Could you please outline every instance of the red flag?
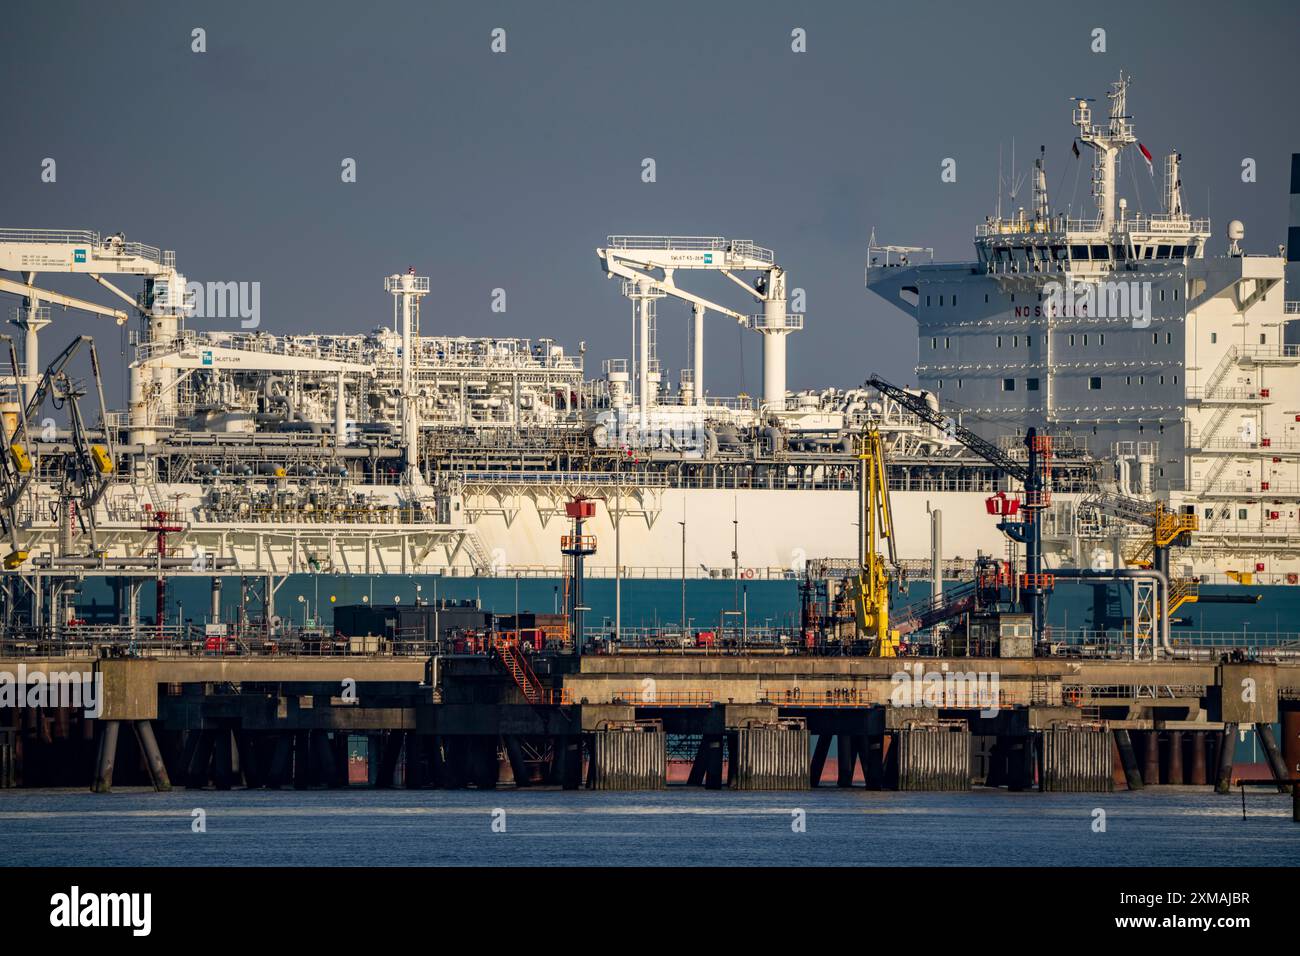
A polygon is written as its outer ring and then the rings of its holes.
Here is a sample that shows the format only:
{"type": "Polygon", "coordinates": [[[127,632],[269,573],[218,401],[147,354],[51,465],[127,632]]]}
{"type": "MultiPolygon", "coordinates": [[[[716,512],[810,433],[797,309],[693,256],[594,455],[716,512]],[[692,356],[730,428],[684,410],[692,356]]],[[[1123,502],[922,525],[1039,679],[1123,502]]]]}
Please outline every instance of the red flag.
{"type": "Polygon", "coordinates": [[[1139,142],[1138,145],[1140,151],[1148,167],[1149,172],[1153,178],[1154,175],[1153,160],[1152,155],[1143,144],[1139,142]]]}

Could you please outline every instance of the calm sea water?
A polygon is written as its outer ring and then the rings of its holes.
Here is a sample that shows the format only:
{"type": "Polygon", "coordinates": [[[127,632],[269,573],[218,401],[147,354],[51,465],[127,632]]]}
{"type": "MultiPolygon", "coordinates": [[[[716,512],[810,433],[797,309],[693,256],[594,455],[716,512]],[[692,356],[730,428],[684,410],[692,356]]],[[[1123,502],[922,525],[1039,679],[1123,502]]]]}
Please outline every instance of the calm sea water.
{"type": "Polygon", "coordinates": [[[0,865],[245,865],[317,866],[336,865],[680,865],[1001,865],[1288,865],[1300,849],[1300,825],[1291,821],[1290,796],[1248,792],[1246,820],[1242,819],[1240,795],[1218,796],[1199,789],[1164,788],[1107,795],[1012,794],[1003,791],[939,794],[824,790],[792,793],[709,792],[694,790],[631,793],[539,791],[175,791],[165,794],[122,788],[107,796],[64,790],[0,791],[0,865]],[[192,810],[205,810],[207,833],[192,833],[192,810]],[[492,832],[493,810],[505,810],[505,833],[492,832]],[[1093,832],[1096,808],[1105,810],[1106,833],[1093,832]],[[806,813],[806,832],[792,831],[795,809],[806,813]]]}

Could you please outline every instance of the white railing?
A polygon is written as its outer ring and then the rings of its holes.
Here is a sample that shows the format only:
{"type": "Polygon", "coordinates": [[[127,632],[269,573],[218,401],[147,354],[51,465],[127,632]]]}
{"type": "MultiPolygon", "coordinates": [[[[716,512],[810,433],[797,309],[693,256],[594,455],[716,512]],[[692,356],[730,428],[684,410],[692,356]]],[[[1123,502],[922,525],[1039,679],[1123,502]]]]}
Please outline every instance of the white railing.
{"type": "Polygon", "coordinates": [[[94,245],[99,243],[100,239],[99,233],[87,230],[29,229],[0,229],[0,242],[14,242],[64,244],[81,244],[94,245]]]}
{"type": "Polygon", "coordinates": [[[555,485],[622,485],[630,490],[642,487],[668,487],[666,476],[644,473],[594,472],[518,472],[496,470],[492,471],[467,471],[456,475],[466,484],[555,485]]]}
{"type": "Polygon", "coordinates": [[[616,249],[641,250],[719,251],[730,255],[754,259],[770,264],[774,262],[774,254],[772,250],[757,245],[750,240],[729,240],[723,237],[661,236],[607,236],[607,248],[616,249]]]}
{"type": "Polygon", "coordinates": [[[725,237],[656,236],[612,236],[607,236],[607,247],[621,249],[686,250],[697,251],[714,250],[723,251],[728,243],[725,237]]]}

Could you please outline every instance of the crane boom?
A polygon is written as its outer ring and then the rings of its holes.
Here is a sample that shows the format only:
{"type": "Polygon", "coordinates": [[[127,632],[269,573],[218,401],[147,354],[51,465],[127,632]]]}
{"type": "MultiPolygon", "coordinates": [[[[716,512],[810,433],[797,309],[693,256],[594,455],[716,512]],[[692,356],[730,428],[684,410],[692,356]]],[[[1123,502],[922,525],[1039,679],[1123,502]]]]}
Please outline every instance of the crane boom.
{"type": "Polygon", "coordinates": [[[938,428],[1007,475],[1023,483],[1029,479],[1030,471],[1026,464],[1013,457],[994,444],[956,422],[953,418],[930,406],[925,399],[890,383],[877,376],[872,376],[867,384],[934,427],[938,428]]]}

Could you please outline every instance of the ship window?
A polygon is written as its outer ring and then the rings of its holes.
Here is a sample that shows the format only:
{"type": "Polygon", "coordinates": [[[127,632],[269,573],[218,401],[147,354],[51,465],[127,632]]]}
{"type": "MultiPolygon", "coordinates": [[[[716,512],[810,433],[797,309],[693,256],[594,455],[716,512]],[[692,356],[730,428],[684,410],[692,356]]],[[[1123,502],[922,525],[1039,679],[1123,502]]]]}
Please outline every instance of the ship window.
{"type": "Polygon", "coordinates": [[[1186,247],[1177,245],[1172,247],[1172,258],[1185,258],[1186,247]]]}
{"type": "Polygon", "coordinates": [[[1026,381],[1026,391],[1035,391],[1039,390],[1039,378],[1028,378],[1026,381]]]}
{"type": "Polygon", "coordinates": [[[1210,340],[1209,338],[1211,344],[1217,344],[1217,332],[1211,332],[1210,335],[1210,340]]]}
{"type": "Polygon", "coordinates": [[[944,304],[944,296],[940,294],[939,299],[939,306],[943,306],[944,304]]]}
{"type": "Polygon", "coordinates": [[[1138,381],[1139,386],[1145,385],[1144,384],[1145,379],[1144,376],[1139,376],[1138,381]]]}
{"type": "Polygon", "coordinates": [[[1157,252],[1156,257],[1162,259],[1169,258],[1171,246],[1162,244],[1157,247],[1157,252]]]}
{"type": "Polygon", "coordinates": [[[1002,390],[1008,392],[1015,391],[1015,378],[1004,378],[1002,381],[1002,390]]]}
{"type": "Polygon", "coordinates": [[[950,347],[951,342],[950,337],[945,337],[945,349],[951,348],[950,347]]]}
{"type": "Polygon", "coordinates": [[[932,337],[932,350],[937,350],[937,337],[932,337]]]}
{"type": "Polygon", "coordinates": [[[1089,379],[1088,386],[1089,390],[1100,390],[1102,387],[1102,381],[1101,377],[1090,377],[1089,379]]]}
{"type": "Polygon", "coordinates": [[[1091,245],[1091,258],[1094,260],[1107,260],[1110,258],[1109,253],[1109,247],[1104,245],[1091,245]]]}
{"type": "Polygon", "coordinates": [[[1143,249],[1143,254],[1142,258],[1147,259],[1153,258],[1155,247],[1153,246],[1144,246],[1143,249]]]}
{"type": "Polygon", "coordinates": [[[931,296],[927,295],[926,300],[927,307],[931,306],[931,296]]]}
{"type": "Polygon", "coordinates": [[[1064,261],[1067,257],[1067,251],[1065,246],[1061,245],[1052,247],[1052,254],[1055,259],[1059,261],[1064,261]]]}
{"type": "Polygon", "coordinates": [[[1086,347],[1088,344],[1088,334],[1084,333],[1082,337],[1082,345],[1086,347]]]}
{"type": "Polygon", "coordinates": [[[1098,346],[1104,346],[1105,342],[1105,337],[1104,333],[1099,333],[1099,337],[1098,346]]]}
{"type": "Polygon", "coordinates": [[[996,344],[998,348],[1002,348],[1002,336],[1000,335],[996,337],[996,344]]]}
{"type": "Polygon", "coordinates": [[[1243,509],[1238,509],[1238,520],[1246,520],[1248,516],[1247,509],[1241,508],[1243,509]]]}
{"type": "Polygon", "coordinates": [[[943,380],[938,378],[937,383],[937,388],[938,390],[942,390],[943,386],[943,380]]]}
{"type": "Polygon", "coordinates": [[[1262,345],[1266,344],[1266,335],[1262,332],[1259,337],[1259,343],[1262,345]]]}
{"type": "MultiPolygon", "coordinates": [[[[1173,375],[1173,384],[1176,385],[1178,384],[1178,377],[1175,373],[1175,375],[1173,375]]],[[[1162,429],[1163,431],[1163,426],[1162,429]]]]}
{"type": "Polygon", "coordinates": [[[956,293],[951,298],[951,304],[954,308],[958,305],[956,293]]]}
{"type": "Polygon", "coordinates": [[[963,385],[963,380],[964,379],[960,378],[957,381],[957,385],[958,389],[961,389],[963,385]]]}
{"type": "Polygon", "coordinates": [[[1210,508],[1204,508],[1204,517],[1208,520],[1213,518],[1214,514],[1214,510],[1211,506],[1210,508]]]}
{"type": "Polygon", "coordinates": [[[984,298],[986,305],[989,301],[989,295],[986,293],[984,297],[984,298]]]}
{"type": "Polygon", "coordinates": [[[1165,382],[1165,377],[1162,373],[1159,377],[1159,384],[1164,386],[1165,382]]]}
{"type": "Polygon", "coordinates": [[[1165,291],[1163,288],[1159,290],[1159,301],[1165,301],[1165,291]]]}
{"type": "Polygon", "coordinates": [[[1172,297],[1174,301],[1178,301],[1179,297],[1179,291],[1176,287],[1172,293],[1172,297]]]}
{"type": "Polygon", "coordinates": [[[1018,347],[1018,336],[1013,336],[1013,341],[1012,346],[1014,347],[1018,347]]]}
{"type": "Polygon", "coordinates": [[[1013,292],[1010,296],[1010,302],[1014,303],[1015,301],[1015,296],[1013,292]]]}
{"type": "Polygon", "coordinates": [[[1069,336],[1069,342],[1070,346],[1074,346],[1076,343],[1076,337],[1072,332],[1069,336]]]}
{"type": "Polygon", "coordinates": [[[1153,339],[1153,344],[1159,344],[1159,333],[1152,333],[1153,339]]]}
{"type": "Polygon", "coordinates": [[[1132,376],[1130,375],[1131,376],[1126,376],[1126,385],[1132,386],[1132,376]]]}
{"type": "Polygon", "coordinates": [[[1172,344],[1172,333],[1166,331],[1166,344],[1172,344]]]}
{"type": "Polygon", "coordinates": [[[1071,259],[1087,261],[1088,257],[1088,247],[1083,245],[1070,245],[1070,255],[1071,259]]]}

